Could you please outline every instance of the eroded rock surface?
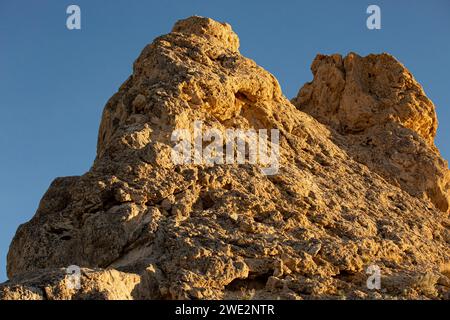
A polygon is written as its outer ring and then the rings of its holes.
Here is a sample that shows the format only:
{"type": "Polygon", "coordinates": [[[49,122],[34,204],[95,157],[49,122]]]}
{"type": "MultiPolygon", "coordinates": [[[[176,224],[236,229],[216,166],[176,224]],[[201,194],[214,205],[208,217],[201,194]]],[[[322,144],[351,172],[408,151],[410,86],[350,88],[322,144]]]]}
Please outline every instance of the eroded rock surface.
{"type": "Polygon", "coordinates": [[[370,55],[364,58],[352,53],[343,58],[338,54],[330,56],[318,55],[310,67],[315,79],[301,88],[298,95],[292,101],[299,109],[311,115],[339,133],[333,141],[345,149],[354,159],[364,164],[393,184],[400,187],[415,197],[430,199],[438,209],[448,213],[450,197],[450,177],[447,162],[442,158],[434,144],[434,140],[437,128],[437,119],[434,105],[426,96],[422,88],[404,66],[389,54],[370,55]]]}
{"type": "Polygon", "coordinates": [[[72,278],[65,268],[47,269],[35,272],[23,274],[6,283],[0,291],[0,299],[9,300],[16,300],[20,299],[33,300],[71,300],[75,299],[80,300],[128,300],[133,299],[134,291],[141,281],[138,275],[130,273],[125,273],[114,270],[89,269],[85,268],[81,269],[80,275],[79,279],[72,278]]]}
{"type": "MultiPolygon", "coordinates": [[[[442,178],[449,171],[432,142],[437,125],[433,106],[410,76],[407,89],[397,89],[397,105],[386,111],[366,90],[386,90],[378,82],[368,81],[363,90],[355,84],[352,93],[370,101],[373,108],[362,111],[352,102],[350,115],[338,113],[346,83],[342,76],[345,63],[339,57],[317,58],[312,71],[330,68],[320,80],[306,86],[293,104],[283,96],[277,81],[272,75],[238,52],[239,40],[229,25],[206,18],[192,17],[177,23],[170,34],[158,38],[145,48],[135,63],[133,73],[106,105],[99,131],[97,157],[91,170],[81,177],[57,178],[45,194],[35,215],[29,222],[19,227],[8,254],[8,282],[0,286],[0,298],[8,299],[96,299],[163,299],[254,298],[311,299],[448,298],[449,285],[450,239],[448,215],[444,212],[449,187],[442,178]],[[171,158],[173,129],[192,128],[193,120],[201,120],[206,126],[223,131],[230,128],[280,129],[280,167],[277,175],[264,175],[258,165],[249,163],[213,165],[175,164],[171,158]],[[389,178],[379,155],[369,158],[375,147],[356,156],[358,149],[351,149],[348,134],[367,136],[371,131],[383,138],[391,133],[394,138],[385,138],[405,161],[413,161],[411,172],[389,178]],[[83,268],[81,292],[73,292],[65,287],[63,268],[74,264],[83,268]],[[374,264],[380,267],[382,290],[371,290],[366,287],[367,267],[374,264]],[[429,173],[428,182],[415,184],[414,166],[429,173]],[[329,91],[323,82],[331,76],[329,91]],[[320,68],[321,60],[332,59],[320,68]],[[327,121],[327,112],[336,114],[327,121]],[[349,129],[339,130],[346,123],[349,129]]],[[[380,69],[394,59],[384,56],[369,56],[380,69]]],[[[383,75],[396,88],[400,79],[383,75]]]]}

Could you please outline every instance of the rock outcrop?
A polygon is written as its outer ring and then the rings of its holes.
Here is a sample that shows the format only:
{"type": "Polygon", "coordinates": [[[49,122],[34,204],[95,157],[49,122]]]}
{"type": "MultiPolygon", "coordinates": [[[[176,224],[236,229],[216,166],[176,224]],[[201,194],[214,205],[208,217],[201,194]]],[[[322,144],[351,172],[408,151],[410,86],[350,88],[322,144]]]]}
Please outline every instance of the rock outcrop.
{"type": "Polygon", "coordinates": [[[354,159],[364,164],[393,184],[400,187],[415,197],[430,199],[437,208],[445,212],[449,210],[450,193],[449,195],[450,181],[448,163],[442,159],[434,143],[437,126],[437,119],[434,106],[426,96],[423,90],[406,68],[389,54],[371,55],[364,58],[352,53],[343,58],[339,55],[326,56],[318,54],[311,67],[314,77],[313,81],[302,88],[292,102],[298,109],[308,113],[321,122],[338,132],[334,142],[351,154],[354,159]]]}
{"type": "Polygon", "coordinates": [[[239,39],[230,26],[207,18],[193,17],[176,23],[171,33],[160,37],[146,47],[134,64],[133,73],[106,105],[99,130],[97,156],[91,170],[82,176],[57,178],[44,196],[34,217],[19,228],[10,247],[7,270],[10,280],[0,287],[0,299],[162,299],[257,298],[314,299],[449,298],[450,270],[448,203],[449,196],[448,167],[433,143],[437,124],[434,107],[406,69],[388,55],[318,57],[313,64],[314,81],[303,88],[293,104],[283,96],[277,80],[269,73],[239,53],[239,39]],[[202,121],[205,127],[224,132],[228,129],[279,129],[279,172],[265,176],[259,163],[223,164],[174,163],[171,157],[173,148],[172,133],[179,128],[193,132],[193,121],[202,121]],[[64,268],[75,264],[82,268],[81,289],[68,288],[64,268]],[[368,266],[377,265],[381,273],[381,290],[371,290],[366,285],[368,266]]]}

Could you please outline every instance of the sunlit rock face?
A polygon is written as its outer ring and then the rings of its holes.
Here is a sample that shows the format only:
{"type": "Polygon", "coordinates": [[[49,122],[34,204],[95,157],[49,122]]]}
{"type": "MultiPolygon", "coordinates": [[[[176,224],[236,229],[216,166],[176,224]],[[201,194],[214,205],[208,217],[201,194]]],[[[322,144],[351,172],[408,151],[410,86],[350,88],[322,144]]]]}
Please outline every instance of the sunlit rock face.
{"type": "Polygon", "coordinates": [[[192,17],[176,23],[171,33],[157,38],[144,49],[134,64],[133,73],[106,104],[99,130],[97,156],[91,169],[84,176],[56,178],[46,193],[34,217],[18,229],[8,253],[8,281],[0,287],[0,299],[247,299],[251,298],[316,299],[448,298],[449,274],[448,167],[433,143],[437,123],[433,105],[406,69],[390,55],[318,56],[312,66],[314,80],[303,87],[292,103],[284,97],[275,77],[238,52],[239,40],[229,25],[200,17],[192,17]],[[193,121],[202,121],[206,129],[279,130],[279,171],[272,175],[264,175],[258,163],[229,164],[174,163],[172,133],[178,129],[192,130],[193,121]],[[372,266],[380,269],[382,290],[367,288],[367,269],[372,266]],[[79,266],[79,287],[73,288],[65,268],[71,265],[79,266]]]}

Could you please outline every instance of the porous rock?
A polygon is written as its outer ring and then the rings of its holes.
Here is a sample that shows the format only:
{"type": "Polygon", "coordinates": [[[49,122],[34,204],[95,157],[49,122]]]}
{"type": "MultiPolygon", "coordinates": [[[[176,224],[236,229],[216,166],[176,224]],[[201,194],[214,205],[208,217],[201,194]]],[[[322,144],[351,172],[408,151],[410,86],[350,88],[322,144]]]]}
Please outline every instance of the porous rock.
{"type": "Polygon", "coordinates": [[[432,143],[437,124],[433,106],[407,71],[389,55],[361,57],[319,56],[313,64],[314,81],[304,87],[293,103],[284,97],[275,77],[238,52],[239,40],[230,26],[207,18],[192,17],[176,23],[171,33],[158,38],[145,48],[134,64],[133,73],[106,105],[99,130],[97,156],[91,170],[82,176],[57,178],[44,196],[34,217],[19,227],[9,250],[7,269],[10,280],[0,286],[0,299],[223,299],[228,298],[315,299],[444,298],[448,296],[449,224],[446,206],[448,195],[448,167],[432,143]],[[195,120],[222,131],[230,128],[249,129],[280,129],[280,166],[277,175],[263,175],[258,164],[176,164],[171,161],[171,134],[175,129],[190,128],[195,120]],[[82,267],[81,290],[74,292],[64,283],[65,270],[70,264],[82,267]],[[367,268],[374,263],[380,268],[382,289],[375,292],[366,286],[367,268]],[[380,151],[393,151],[385,161],[380,151]],[[428,175],[424,181],[418,179],[425,171],[428,175]]]}

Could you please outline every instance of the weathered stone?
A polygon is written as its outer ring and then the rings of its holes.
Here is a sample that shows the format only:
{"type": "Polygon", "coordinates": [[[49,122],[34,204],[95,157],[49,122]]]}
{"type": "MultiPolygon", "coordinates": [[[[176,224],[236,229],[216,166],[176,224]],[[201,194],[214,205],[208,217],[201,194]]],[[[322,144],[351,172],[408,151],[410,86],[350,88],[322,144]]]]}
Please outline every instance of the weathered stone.
{"type": "Polygon", "coordinates": [[[414,298],[444,298],[450,258],[448,247],[450,240],[448,215],[444,214],[449,185],[443,182],[448,169],[432,142],[436,128],[433,106],[407,71],[387,55],[360,58],[354,55],[343,60],[340,56],[319,57],[313,65],[315,80],[302,90],[294,105],[284,97],[276,79],[253,61],[240,55],[238,38],[229,25],[199,17],[191,17],[176,24],[171,33],[158,38],[145,48],[134,64],[133,73],[106,105],[99,130],[97,156],[91,170],[81,177],[56,178],[43,198],[34,218],[18,228],[8,255],[8,282],[0,286],[0,299],[207,299],[212,298],[333,299],[414,298]],[[280,168],[276,176],[263,175],[258,165],[252,163],[211,165],[175,164],[170,160],[171,134],[175,129],[191,129],[195,119],[221,131],[232,129],[280,129],[280,168]],[[74,264],[83,268],[82,289],[74,292],[65,288],[63,268],[74,264]],[[387,284],[385,290],[375,293],[366,287],[366,268],[377,263],[387,284]],[[377,147],[352,147],[351,143],[365,135],[377,143],[377,147]],[[428,175],[422,183],[413,171],[428,175]],[[361,78],[367,67],[375,76],[361,78]],[[400,173],[387,167],[399,163],[400,173]],[[353,96],[366,102],[362,105],[351,100],[353,96]],[[385,160],[381,150],[392,150],[385,160]]]}
{"type": "Polygon", "coordinates": [[[448,213],[450,200],[450,174],[447,163],[440,155],[434,143],[437,126],[437,119],[433,103],[427,98],[421,86],[404,66],[389,54],[370,55],[363,58],[352,52],[344,58],[337,54],[330,56],[318,55],[310,67],[314,76],[313,81],[304,85],[292,102],[299,109],[311,115],[324,124],[334,129],[336,133],[333,141],[349,153],[355,160],[364,164],[390,182],[416,197],[430,199],[438,209],[448,213]]]}

